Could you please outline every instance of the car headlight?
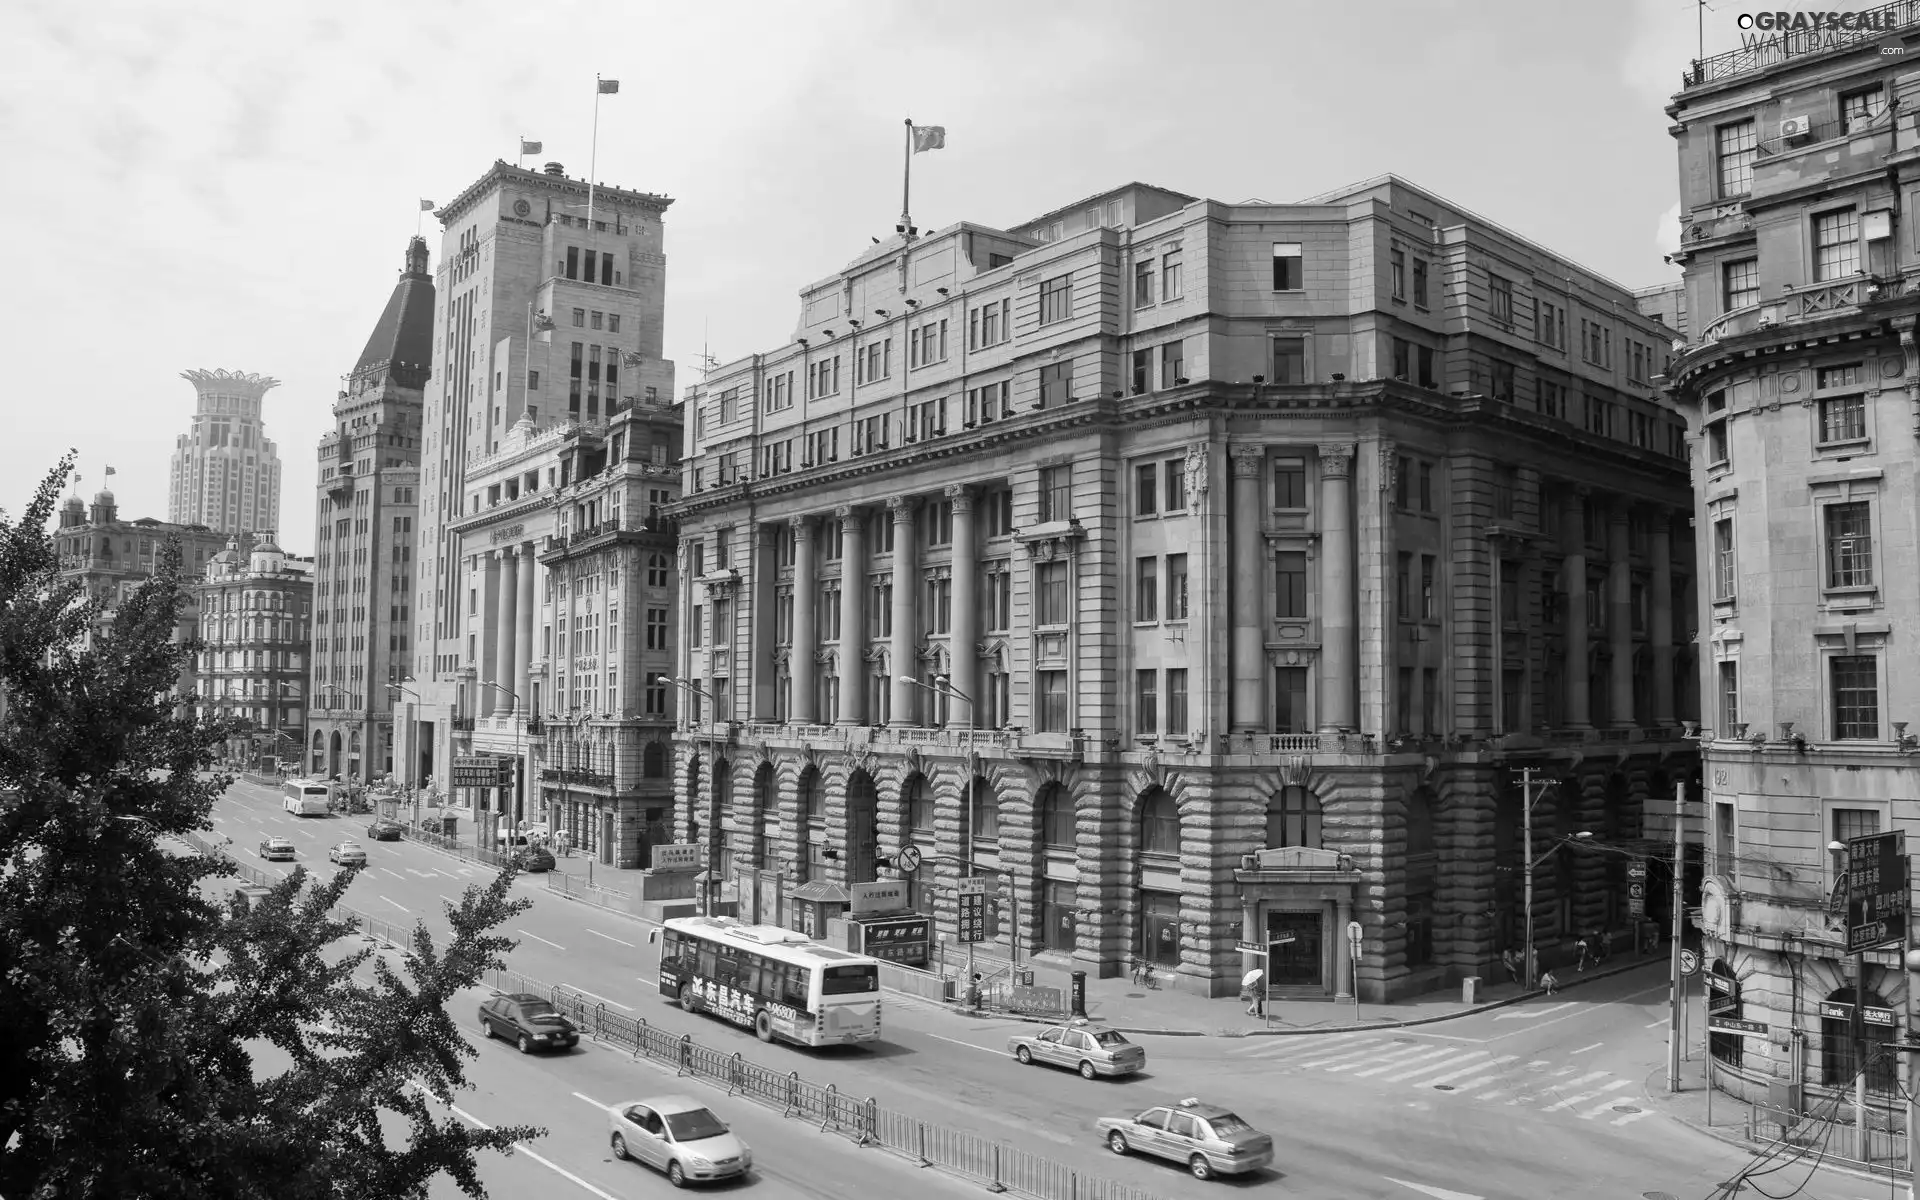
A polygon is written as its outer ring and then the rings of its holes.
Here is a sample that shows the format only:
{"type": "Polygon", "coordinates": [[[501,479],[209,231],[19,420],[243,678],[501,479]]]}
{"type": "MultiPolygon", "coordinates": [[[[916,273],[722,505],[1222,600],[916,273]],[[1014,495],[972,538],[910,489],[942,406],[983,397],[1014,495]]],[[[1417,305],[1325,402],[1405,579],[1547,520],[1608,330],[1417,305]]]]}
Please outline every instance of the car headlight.
{"type": "Polygon", "coordinates": [[[689,1165],[700,1168],[706,1168],[712,1165],[709,1159],[702,1156],[689,1154],[687,1158],[689,1165]]]}

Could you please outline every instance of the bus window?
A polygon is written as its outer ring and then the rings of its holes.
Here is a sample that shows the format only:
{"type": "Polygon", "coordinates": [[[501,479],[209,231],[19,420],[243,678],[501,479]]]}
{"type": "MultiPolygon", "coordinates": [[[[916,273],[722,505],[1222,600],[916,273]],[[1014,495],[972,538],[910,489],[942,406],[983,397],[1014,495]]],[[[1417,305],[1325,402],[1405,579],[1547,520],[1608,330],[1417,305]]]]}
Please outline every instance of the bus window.
{"type": "Polygon", "coordinates": [[[700,941],[694,948],[697,952],[697,962],[693,969],[696,974],[705,978],[711,978],[715,975],[717,966],[717,948],[712,942],[700,941]]]}
{"type": "Polygon", "coordinates": [[[877,967],[872,965],[852,965],[848,966],[830,966],[825,968],[822,983],[822,995],[842,995],[874,992],[878,990],[877,967]]]}
{"type": "Polygon", "coordinates": [[[734,947],[721,946],[716,949],[716,962],[713,977],[716,984],[723,987],[737,987],[739,982],[737,951],[734,947]]]}
{"type": "Polygon", "coordinates": [[[757,997],[764,996],[763,987],[763,973],[764,961],[760,956],[744,952],[741,957],[740,985],[746,992],[757,997]]]}
{"type": "Polygon", "coordinates": [[[787,965],[783,973],[784,994],[781,999],[785,1004],[803,1010],[809,1009],[808,996],[810,980],[810,969],[804,966],[787,965]]]}
{"type": "Polygon", "coordinates": [[[684,949],[682,937],[675,930],[665,930],[662,935],[660,964],[664,968],[675,969],[680,967],[680,960],[684,949]]]}

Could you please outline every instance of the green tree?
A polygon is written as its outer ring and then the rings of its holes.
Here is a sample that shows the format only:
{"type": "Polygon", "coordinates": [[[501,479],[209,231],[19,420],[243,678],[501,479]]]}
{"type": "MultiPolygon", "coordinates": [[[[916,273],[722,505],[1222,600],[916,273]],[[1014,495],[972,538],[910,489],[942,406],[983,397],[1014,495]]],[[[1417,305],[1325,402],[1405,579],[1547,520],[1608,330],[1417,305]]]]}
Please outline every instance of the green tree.
{"type": "Polygon", "coordinates": [[[355,927],[333,911],[355,872],[310,879],[298,870],[255,908],[233,893],[222,856],[191,852],[178,838],[208,829],[212,801],[232,780],[210,769],[232,722],[198,721],[170,694],[199,646],[176,635],[184,602],[178,544],[169,544],[159,573],[97,629],[102,603],[61,578],[48,528],[71,455],[44,482],[17,523],[0,511],[0,1195],[15,1200],[43,1197],[344,1197],[407,1200],[443,1173],[477,1197],[476,1155],[540,1135],[534,1128],[472,1129],[438,1105],[466,1086],[464,1063],[474,1053],[447,1014],[446,1003],[500,962],[513,943],[492,932],[528,902],[509,898],[509,871],[449,907],[452,935],[443,949],[417,925],[400,972],[371,952],[341,944],[355,927]],[[264,1068],[255,1057],[269,1043],[281,1052],[264,1068]]]}

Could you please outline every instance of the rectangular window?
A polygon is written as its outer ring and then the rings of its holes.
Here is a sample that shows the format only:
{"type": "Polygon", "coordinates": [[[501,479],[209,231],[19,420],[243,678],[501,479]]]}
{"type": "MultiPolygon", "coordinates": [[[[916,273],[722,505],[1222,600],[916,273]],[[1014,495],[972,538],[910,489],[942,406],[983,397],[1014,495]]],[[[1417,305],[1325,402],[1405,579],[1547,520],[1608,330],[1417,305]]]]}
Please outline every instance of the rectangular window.
{"type": "Polygon", "coordinates": [[[1836,740],[1875,740],[1880,735],[1877,678],[1877,659],[1871,655],[1845,655],[1829,658],[1832,696],[1832,737],[1836,740]]]}
{"type": "Polygon", "coordinates": [[[1071,495],[1071,465],[1063,464],[1041,468],[1039,475],[1039,520],[1043,523],[1068,520],[1073,515],[1071,495]]]}
{"type": "Polygon", "coordinates": [[[1011,574],[1004,570],[987,574],[985,592],[987,603],[987,631],[992,632],[1004,632],[1011,627],[1011,574]]]}
{"type": "Polygon", "coordinates": [[[1148,259],[1136,262],[1134,269],[1134,302],[1136,309],[1151,306],[1154,302],[1154,266],[1152,260],[1148,259]]]}
{"type": "Polygon", "coordinates": [[[1520,563],[1504,560],[1500,563],[1499,578],[1501,593],[1501,618],[1504,624],[1520,625],[1522,609],[1521,604],[1522,597],[1520,563]]]}
{"type": "Polygon", "coordinates": [[[1135,621],[1140,622],[1154,622],[1158,620],[1158,598],[1159,592],[1158,561],[1156,557],[1149,556],[1136,559],[1135,584],[1135,621]]]}
{"type": "Polygon", "coordinates": [[[1864,501],[1824,505],[1824,517],[1828,564],[1828,588],[1869,587],[1873,585],[1873,554],[1869,503],[1864,501]]]}
{"type": "Polygon", "coordinates": [[[598,310],[593,310],[590,315],[590,328],[601,331],[604,327],[604,315],[602,311],[598,310]]]}
{"type": "Polygon", "coordinates": [[[1423,731],[1429,735],[1439,735],[1442,731],[1442,721],[1440,708],[1439,671],[1433,668],[1427,668],[1422,670],[1422,691],[1423,731]]]}
{"type": "Polygon", "coordinates": [[[1184,511],[1187,507],[1185,459],[1173,458],[1163,461],[1162,470],[1164,483],[1163,494],[1163,510],[1170,514],[1184,511]]]}
{"type": "Polygon", "coordinates": [[[1072,365],[1071,359],[1043,365],[1040,371],[1040,407],[1044,409],[1064,404],[1071,399],[1072,365]]]}
{"type": "Polygon", "coordinates": [[[1723,311],[1728,312],[1758,304],[1760,297],[1760,287],[1757,258],[1746,258],[1725,263],[1722,268],[1723,290],[1723,311]]]}
{"type": "Polygon", "coordinates": [[[1171,735],[1184,734],[1188,729],[1188,670],[1184,668],[1171,668],[1166,671],[1164,726],[1167,733],[1171,735]]]}
{"type": "Polygon", "coordinates": [[[1849,277],[1859,272],[1859,227],[1857,212],[1851,208],[1818,214],[1813,217],[1814,277],[1816,281],[1829,281],[1849,277]]]}
{"type": "Polygon", "coordinates": [[[1285,619],[1304,619],[1307,615],[1307,557],[1304,551],[1283,551],[1276,554],[1276,575],[1275,616],[1285,619]]]}
{"type": "Polygon", "coordinates": [[[1392,338],[1391,343],[1392,369],[1392,378],[1401,381],[1410,381],[1412,366],[1411,343],[1402,338],[1392,338]]]}
{"type": "Polygon", "coordinates": [[[1276,669],[1275,686],[1275,732],[1283,734],[1303,734],[1311,731],[1308,707],[1308,668],[1297,666],[1284,666],[1276,669]]]}
{"type": "Polygon", "coordinates": [[[1707,461],[1710,466],[1722,466],[1729,462],[1729,443],[1727,421],[1721,420],[1706,425],[1707,461]]]}
{"type": "Polygon", "coordinates": [[[1171,554],[1166,557],[1166,593],[1165,618],[1169,621],[1185,621],[1189,616],[1187,554],[1171,554]]]}
{"type": "Polygon", "coordinates": [[[572,326],[578,328],[584,328],[586,323],[586,310],[583,308],[574,308],[572,311],[572,326]]]}
{"type": "Polygon", "coordinates": [[[1717,664],[1719,691],[1720,736],[1731,737],[1733,728],[1740,720],[1739,670],[1737,661],[1723,660],[1717,664]]]}
{"type": "Polygon", "coordinates": [[[1146,669],[1136,671],[1135,693],[1136,717],[1136,733],[1153,734],[1158,731],[1158,670],[1146,669]]]}
{"type": "Polygon", "coordinates": [[[1437,388],[1438,384],[1434,368],[1435,363],[1433,348],[1425,346],[1416,346],[1416,382],[1421,387],[1431,389],[1437,388]]]}
{"type": "Polygon", "coordinates": [[[1395,615],[1402,620],[1411,620],[1415,616],[1411,604],[1412,568],[1412,553],[1400,552],[1397,557],[1395,596],[1395,615]]]}
{"type": "Polygon", "coordinates": [[[1419,510],[1424,513],[1434,513],[1434,493],[1433,482],[1434,464],[1422,460],[1418,469],[1418,488],[1419,510]]]}
{"type": "Polygon", "coordinates": [[[1309,506],[1307,498],[1306,463],[1305,458],[1277,458],[1275,462],[1273,507],[1280,509],[1304,509],[1309,506]]]}
{"type": "Polygon", "coordinates": [[[1428,264],[1426,260],[1415,258],[1413,265],[1413,302],[1417,308],[1425,309],[1429,306],[1428,291],[1428,264]]]}
{"type": "Polygon", "coordinates": [[[1396,301],[1405,301],[1407,297],[1406,288],[1406,256],[1404,250],[1394,247],[1390,252],[1390,282],[1391,298],[1396,301]]]}
{"type": "Polygon", "coordinates": [[[1503,403],[1513,403],[1516,389],[1516,370],[1514,364],[1499,360],[1491,360],[1489,364],[1489,390],[1492,400],[1503,403]]]}
{"type": "Polygon", "coordinates": [[[1302,290],[1303,286],[1303,248],[1301,243],[1272,243],[1272,290],[1277,292],[1302,290]]]}
{"type": "Polygon", "coordinates": [[[1421,555],[1421,607],[1422,619],[1431,621],[1438,619],[1437,574],[1437,559],[1430,555],[1421,555]]]}
{"type": "Polygon", "coordinates": [[[1174,341],[1161,346],[1161,388],[1169,388],[1185,382],[1183,362],[1183,341],[1174,341]]]}
{"type": "Polygon", "coordinates": [[[1840,94],[1840,105],[1842,132],[1849,134],[1865,128],[1886,110],[1885,92],[1880,85],[1840,94]]]}
{"type": "Polygon", "coordinates": [[[1513,302],[1511,281],[1496,275],[1489,275],[1489,307],[1492,320],[1503,325],[1511,326],[1513,319],[1513,302]]]}
{"type": "Polygon", "coordinates": [[[1270,382],[1281,385],[1297,385],[1306,383],[1306,339],[1302,337],[1275,337],[1271,339],[1273,361],[1270,382]]]}
{"type": "Polygon", "coordinates": [[[1039,323],[1043,326],[1069,319],[1072,314],[1072,282],[1070,274],[1043,281],[1041,285],[1039,323]]]}
{"type": "Polygon", "coordinates": [[[1036,731],[1063,733],[1068,731],[1069,708],[1067,686],[1067,672],[1063,670],[1037,672],[1036,731]]]}
{"type": "Polygon", "coordinates": [[[1152,351],[1147,349],[1133,351],[1131,355],[1130,372],[1131,394],[1138,395],[1146,393],[1151,384],[1152,351]]]}
{"type": "Polygon", "coordinates": [[[1158,493],[1156,476],[1158,467],[1158,463],[1149,462],[1135,465],[1135,514],[1142,516],[1155,515],[1158,493]]]}
{"type": "Polygon", "coordinates": [[[1757,151],[1757,123],[1750,118],[1717,127],[1715,131],[1719,194],[1722,199],[1742,197],[1751,193],[1753,166],[1757,151]]]}
{"type": "Polygon", "coordinates": [[[1035,569],[1036,587],[1036,623],[1043,626],[1058,626],[1067,624],[1069,617],[1069,599],[1066,562],[1059,561],[1039,563],[1035,569]]]}
{"type": "Polygon", "coordinates": [[[1858,440],[1866,437],[1864,398],[1861,394],[1824,399],[1819,402],[1820,420],[1820,438],[1823,443],[1858,440]]]}
{"type": "Polygon", "coordinates": [[[1162,277],[1162,299],[1168,301],[1176,300],[1183,296],[1183,275],[1182,252],[1176,249],[1163,254],[1161,271],[1162,277]]]}

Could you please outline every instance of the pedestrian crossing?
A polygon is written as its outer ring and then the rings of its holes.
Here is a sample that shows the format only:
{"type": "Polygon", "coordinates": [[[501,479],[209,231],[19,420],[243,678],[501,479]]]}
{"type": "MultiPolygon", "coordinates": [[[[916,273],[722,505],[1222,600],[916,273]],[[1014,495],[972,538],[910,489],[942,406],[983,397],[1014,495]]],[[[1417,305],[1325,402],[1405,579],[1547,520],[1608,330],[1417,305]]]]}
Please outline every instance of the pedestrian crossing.
{"type": "Polygon", "coordinates": [[[1623,1127],[1650,1115],[1650,1110],[1620,1112],[1620,1107],[1633,1107],[1632,1079],[1549,1059],[1526,1059],[1517,1055],[1380,1034],[1352,1033],[1256,1039],[1237,1058],[1287,1072],[1314,1072],[1403,1087],[1485,1103],[1525,1107],[1623,1127]]]}

